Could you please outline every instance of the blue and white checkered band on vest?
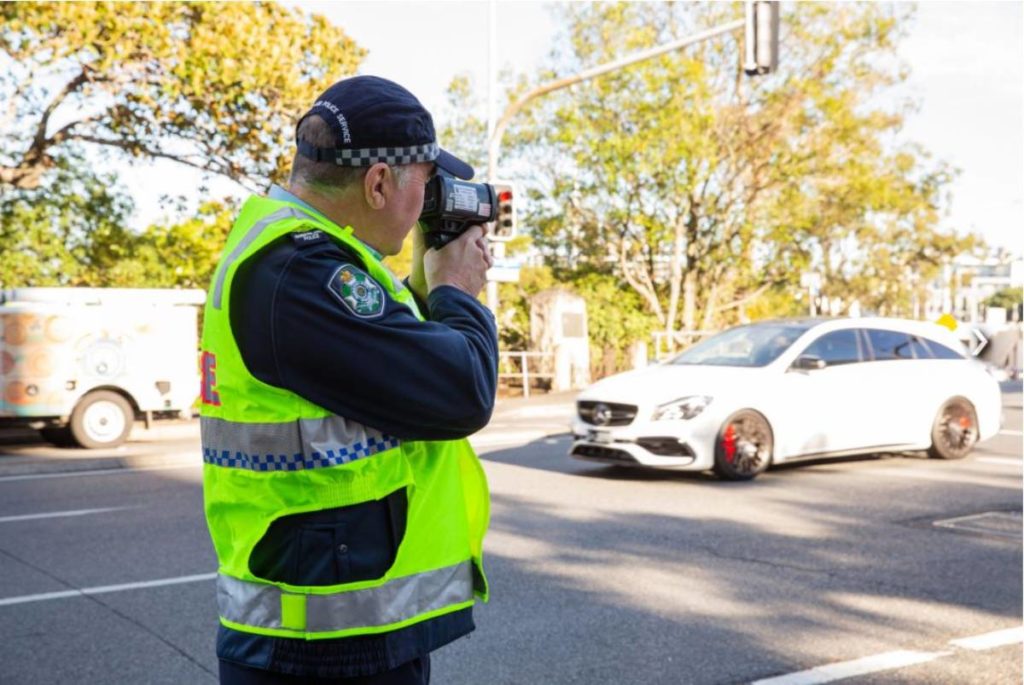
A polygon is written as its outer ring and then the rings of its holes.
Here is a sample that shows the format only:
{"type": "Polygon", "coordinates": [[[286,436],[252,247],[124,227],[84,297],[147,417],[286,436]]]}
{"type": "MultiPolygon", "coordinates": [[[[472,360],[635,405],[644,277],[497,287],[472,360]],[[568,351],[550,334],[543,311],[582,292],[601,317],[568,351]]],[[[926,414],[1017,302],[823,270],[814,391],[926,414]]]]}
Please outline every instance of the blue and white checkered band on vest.
{"type": "Polygon", "coordinates": [[[378,163],[383,163],[393,166],[435,161],[440,153],[439,145],[435,142],[409,147],[384,147],[355,149],[337,148],[319,148],[305,141],[298,141],[297,146],[299,152],[304,156],[319,162],[332,162],[340,166],[357,167],[366,167],[378,163]]]}

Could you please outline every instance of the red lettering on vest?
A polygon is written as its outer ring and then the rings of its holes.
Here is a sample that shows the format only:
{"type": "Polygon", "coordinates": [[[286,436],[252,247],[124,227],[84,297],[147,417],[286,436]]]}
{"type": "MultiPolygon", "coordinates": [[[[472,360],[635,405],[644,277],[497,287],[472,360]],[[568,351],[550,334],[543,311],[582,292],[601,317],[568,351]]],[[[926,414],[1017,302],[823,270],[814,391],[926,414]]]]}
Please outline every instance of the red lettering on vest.
{"type": "Polygon", "coordinates": [[[203,403],[216,406],[220,406],[220,402],[219,393],[215,390],[216,382],[216,359],[215,354],[203,351],[201,359],[201,398],[203,403]]]}

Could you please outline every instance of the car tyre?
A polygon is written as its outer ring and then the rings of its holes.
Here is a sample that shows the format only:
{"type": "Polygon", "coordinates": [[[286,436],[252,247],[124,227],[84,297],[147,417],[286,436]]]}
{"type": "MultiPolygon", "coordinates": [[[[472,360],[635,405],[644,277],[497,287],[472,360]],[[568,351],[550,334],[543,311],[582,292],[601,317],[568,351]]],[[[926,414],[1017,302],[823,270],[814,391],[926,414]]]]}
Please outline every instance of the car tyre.
{"type": "Polygon", "coordinates": [[[927,450],[930,458],[949,460],[962,459],[972,450],[978,439],[978,425],[977,414],[972,404],[964,397],[954,397],[945,402],[934,419],[931,431],[931,447],[927,450]]]}
{"type": "Polygon", "coordinates": [[[70,418],[69,429],[74,442],[81,447],[92,449],[115,447],[123,443],[130,433],[134,419],[134,413],[132,407],[124,397],[117,393],[109,391],[94,391],[84,396],[75,407],[70,418]]]}
{"type": "Polygon", "coordinates": [[[750,480],[758,476],[771,465],[773,453],[773,435],[768,421],[758,412],[751,410],[741,410],[730,416],[723,424],[716,438],[714,471],[720,478],[728,480],[750,480]]]}

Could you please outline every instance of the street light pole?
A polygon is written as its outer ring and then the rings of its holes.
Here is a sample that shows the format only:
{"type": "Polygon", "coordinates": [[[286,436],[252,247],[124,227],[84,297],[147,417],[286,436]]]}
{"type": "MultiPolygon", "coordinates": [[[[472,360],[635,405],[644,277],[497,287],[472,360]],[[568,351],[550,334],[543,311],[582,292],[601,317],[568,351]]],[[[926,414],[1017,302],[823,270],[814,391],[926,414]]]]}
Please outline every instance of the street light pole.
{"type": "Polygon", "coordinates": [[[491,132],[488,149],[488,173],[490,181],[497,179],[497,165],[503,135],[511,119],[530,101],[546,94],[633,64],[743,28],[746,24],[745,20],[738,20],[717,27],[598,66],[568,77],[557,79],[541,85],[529,91],[507,107],[491,132]]]}

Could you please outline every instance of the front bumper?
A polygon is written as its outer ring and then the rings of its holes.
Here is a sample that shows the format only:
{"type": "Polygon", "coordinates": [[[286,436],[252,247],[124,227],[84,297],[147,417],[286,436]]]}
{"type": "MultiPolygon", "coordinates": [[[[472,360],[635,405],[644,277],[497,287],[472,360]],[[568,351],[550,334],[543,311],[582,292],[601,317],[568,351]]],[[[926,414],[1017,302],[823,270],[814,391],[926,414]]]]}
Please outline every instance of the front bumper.
{"type": "Polygon", "coordinates": [[[582,460],[616,465],[699,471],[710,469],[713,465],[714,428],[707,426],[699,418],[694,421],[635,422],[629,426],[608,428],[601,428],[584,422],[578,418],[572,424],[574,441],[569,451],[571,457],[582,460]]]}

